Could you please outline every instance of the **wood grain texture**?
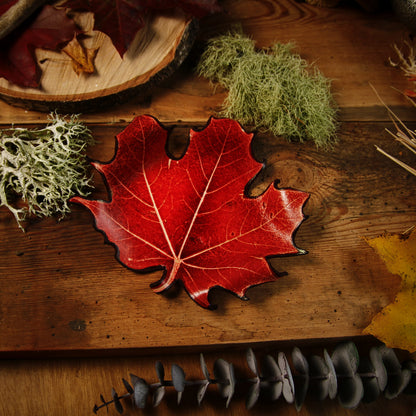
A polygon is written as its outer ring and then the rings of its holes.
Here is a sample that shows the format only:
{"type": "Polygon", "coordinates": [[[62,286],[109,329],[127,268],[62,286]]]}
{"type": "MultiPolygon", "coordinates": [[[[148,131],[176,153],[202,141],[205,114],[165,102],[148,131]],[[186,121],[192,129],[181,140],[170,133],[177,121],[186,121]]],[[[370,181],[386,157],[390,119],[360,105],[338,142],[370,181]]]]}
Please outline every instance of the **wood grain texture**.
{"type": "Polygon", "coordinates": [[[43,5],[47,1],[43,0],[20,0],[12,5],[5,13],[0,16],[0,39],[4,37],[10,33],[23,22],[38,8],[43,5]]]}
{"type": "MultiPolygon", "coordinates": [[[[1,307],[0,311],[1,351],[58,351],[130,348],[147,349],[162,346],[172,347],[199,346],[271,341],[358,336],[374,315],[392,300],[399,286],[399,278],[390,274],[362,237],[373,237],[385,231],[403,232],[416,222],[416,210],[413,203],[416,179],[378,153],[373,145],[377,143],[388,152],[396,153],[400,150],[382,129],[387,125],[377,124],[343,123],[339,144],[330,152],[319,151],[312,145],[291,144],[265,136],[257,136],[253,145],[254,157],[266,161],[265,170],[253,184],[253,193],[259,192],[276,179],[280,180],[280,186],[298,189],[312,194],[304,210],[308,218],[298,230],[295,240],[297,246],[308,251],[307,255],[274,259],[272,263],[276,270],[289,274],[275,282],[254,287],[247,292],[250,301],[242,301],[229,293],[216,289],[212,290],[212,301],[219,306],[216,311],[202,310],[181,289],[173,290],[167,295],[155,295],[148,286],[160,278],[159,274],[143,275],[127,269],[116,261],[114,247],[105,244],[102,234],[94,230],[92,216],[84,209],[75,205],[70,217],[58,224],[52,219],[32,223],[25,234],[18,229],[11,215],[3,209],[0,214],[0,256],[9,260],[0,265],[1,307]]],[[[114,153],[114,137],[123,127],[96,127],[92,131],[100,143],[92,149],[91,158],[108,161],[114,153]]],[[[188,136],[189,128],[182,127],[174,130],[173,137],[178,143],[188,136]]],[[[98,176],[96,197],[107,199],[104,185],[98,176]]]]}
{"type": "Polygon", "coordinates": [[[138,32],[126,53],[121,57],[107,35],[93,30],[94,20],[92,13],[81,13],[73,20],[87,33],[83,42],[84,47],[98,52],[94,61],[95,72],[91,74],[78,74],[74,71],[70,57],[62,52],[42,49],[36,49],[36,57],[41,73],[40,88],[26,88],[17,86],[0,77],[0,97],[9,103],[33,110],[67,112],[86,112],[102,110],[104,107],[113,106],[147,90],[153,85],[171,75],[183,61],[190,49],[195,39],[197,28],[196,22],[178,11],[176,14],[166,15],[147,16],[144,28],[138,32]]]}
{"type": "MultiPolygon", "coordinates": [[[[259,47],[267,47],[276,42],[293,42],[301,56],[317,66],[332,82],[332,89],[341,111],[341,119],[346,120],[388,120],[387,115],[368,83],[373,84],[386,102],[406,119],[412,119],[412,110],[410,105],[393,87],[401,91],[412,86],[397,68],[392,68],[388,63],[389,57],[395,58],[394,43],[402,47],[404,40],[408,40],[408,32],[390,12],[368,13],[353,4],[335,8],[320,8],[292,0],[224,0],[222,13],[202,20],[199,41],[195,45],[191,56],[174,76],[148,93],[139,93],[124,103],[119,101],[110,109],[83,115],[86,121],[93,122],[118,122],[122,120],[130,121],[136,114],[143,113],[152,114],[164,122],[179,122],[205,123],[209,116],[218,111],[226,95],[220,88],[215,89],[208,81],[197,77],[194,72],[194,63],[203,47],[203,42],[211,36],[228,31],[235,24],[241,24],[245,32],[256,40],[259,47]]],[[[47,114],[18,109],[0,101],[0,124],[8,124],[10,120],[17,119],[24,124],[46,120],[47,114]]]]}
{"type": "MultiPolygon", "coordinates": [[[[287,144],[285,140],[256,135],[253,151],[258,159],[267,161],[264,173],[253,185],[253,192],[259,192],[277,178],[282,186],[294,187],[312,193],[304,212],[309,216],[296,233],[295,243],[310,253],[304,256],[281,258],[274,261],[275,269],[289,273],[276,282],[249,289],[249,302],[217,289],[212,298],[219,306],[215,312],[202,310],[180,289],[166,296],[154,295],[148,285],[159,276],[140,275],[125,268],[114,259],[114,247],[104,244],[104,237],[93,228],[91,215],[77,205],[68,218],[58,223],[53,219],[33,221],[25,234],[18,229],[10,213],[0,209],[0,357],[22,357],[0,361],[0,415],[88,415],[101,393],[109,398],[112,386],[123,391],[121,380],[133,372],[150,382],[155,380],[154,361],[160,358],[167,368],[174,362],[183,366],[190,378],[200,378],[198,351],[205,351],[210,370],[215,359],[222,357],[234,363],[239,374],[247,372],[243,351],[247,344],[261,350],[316,346],[318,355],[333,339],[356,339],[361,345],[371,339],[360,334],[375,313],[392,300],[400,284],[362,238],[375,236],[385,231],[402,232],[416,223],[414,199],[416,179],[375,151],[374,143],[414,165],[414,161],[383,129],[392,125],[368,84],[370,80],[388,104],[408,120],[415,121],[414,110],[393,87],[401,90],[412,86],[400,72],[386,64],[394,43],[407,39],[407,33],[390,13],[369,14],[350,3],[334,9],[318,8],[291,0],[224,0],[224,14],[202,20],[199,41],[186,62],[174,76],[147,95],[135,97],[108,110],[82,115],[99,143],[90,150],[90,156],[102,161],[110,160],[114,152],[114,138],[136,114],[152,114],[171,127],[174,149],[181,149],[190,127],[202,127],[210,116],[219,109],[226,93],[194,75],[194,65],[204,41],[213,35],[223,32],[239,21],[263,48],[275,41],[295,41],[297,51],[308,60],[315,62],[325,75],[333,79],[333,90],[341,109],[340,141],[331,152],[320,152],[312,145],[287,144]],[[80,358],[51,358],[67,355],[80,358]]],[[[176,405],[174,395],[169,395],[159,408],[145,410],[150,415],[230,415],[297,414],[294,407],[283,402],[260,405],[246,412],[243,395],[239,393],[227,411],[213,388],[202,407],[197,407],[194,392],[186,393],[180,409],[176,405]]],[[[402,396],[394,401],[382,400],[347,411],[334,401],[317,402],[309,398],[299,416],[408,416],[416,407],[415,398],[402,396]]],[[[0,125],[44,125],[47,114],[13,107],[0,100],[0,125]]],[[[97,176],[95,197],[106,198],[107,194],[101,178],[97,176]]],[[[126,414],[141,414],[130,410],[126,414]]]]}
{"type": "MultiPolygon", "coordinates": [[[[112,387],[120,394],[126,392],[122,383],[122,378],[129,379],[130,372],[142,378],[149,383],[158,382],[154,368],[156,360],[160,360],[165,367],[166,379],[170,379],[171,364],[178,364],[184,369],[188,380],[199,380],[203,378],[199,363],[199,354],[195,352],[185,355],[179,354],[161,355],[154,351],[153,355],[139,357],[75,359],[66,359],[11,361],[0,361],[0,393],[3,398],[0,402],[0,414],[10,416],[35,415],[50,415],[58,416],[77,415],[92,415],[92,409],[95,403],[100,404],[100,393],[109,401],[112,387]]],[[[286,403],[282,397],[274,403],[263,397],[250,411],[245,408],[245,401],[249,384],[243,381],[252,377],[245,360],[245,351],[239,348],[218,352],[205,352],[204,356],[211,375],[215,359],[222,358],[234,364],[237,380],[236,393],[228,409],[216,386],[210,386],[201,406],[197,404],[195,387],[186,387],[180,406],[176,402],[176,395],[173,388],[167,388],[167,394],[159,406],[154,409],[150,402],[145,410],[133,409],[129,400],[122,401],[125,408],[124,415],[131,416],[143,414],[158,416],[174,415],[207,416],[249,415],[254,416],[281,414],[288,416],[409,416],[416,405],[416,397],[401,395],[392,401],[381,397],[371,404],[361,404],[354,410],[341,408],[337,400],[318,401],[309,394],[301,410],[297,412],[294,405],[286,403]]],[[[284,351],[289,358],[291,349],[275,347],[264,350],[255,350],[258,361],[261,362],[266,353],[276,357],[278,351],[284,351]]],[[[312,354],[322,355],[323,348],[301,348],[306,357],[312,354]]],[[[101,409],[97,415],[118,415],[113,405],[107,410],[101,409]]],[[[332,348],[327,345],[329,354],[332,348]]]]}

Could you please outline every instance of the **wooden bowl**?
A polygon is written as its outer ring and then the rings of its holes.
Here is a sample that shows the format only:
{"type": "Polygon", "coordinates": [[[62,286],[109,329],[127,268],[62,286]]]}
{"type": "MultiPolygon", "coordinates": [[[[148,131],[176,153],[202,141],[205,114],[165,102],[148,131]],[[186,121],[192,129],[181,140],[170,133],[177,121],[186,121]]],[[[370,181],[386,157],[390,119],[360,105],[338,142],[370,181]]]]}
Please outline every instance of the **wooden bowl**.
{"type": "Polygon", "coordinates": [[[135,95],[144,93],[157,83],[171,75],[184,60],[193,44],[197,30],[197,21],[178,12],[174,14],[149,16],[143,29],[139,31],[123,58],[119,55],[108,36],[101,32],[93,31],[93,16],[90,12],[76,15],[76,22],[86,31],[87,37],[83,42],[86,48],[99,48],[95,61],[96,73],[76,75],[70,59],[65,53],[40,49],[36,50],[37,60],[42,72],[39,88],[21,88],[0,77],[0,97],[10,104],[38,111],[81,112],[89,112],[102,109],[109,106],[119,104],[135,95]]]}

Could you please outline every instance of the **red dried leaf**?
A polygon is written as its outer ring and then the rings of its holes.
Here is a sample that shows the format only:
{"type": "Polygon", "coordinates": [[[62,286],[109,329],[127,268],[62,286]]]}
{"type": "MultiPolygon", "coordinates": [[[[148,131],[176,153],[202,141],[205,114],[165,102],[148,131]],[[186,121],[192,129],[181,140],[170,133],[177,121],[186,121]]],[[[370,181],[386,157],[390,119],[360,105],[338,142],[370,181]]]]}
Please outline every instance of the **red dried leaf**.
{"type": "Polygon", "coordinates": [[[220,286],[242,297],[250,286],[277,279],[267,262],[270,257],[286,254],[304,253],[295,247],[292,240],[293,233],[303,219],[302,208],[309,194],[293,190],[270,187],[263,195],[252,199],[245,195],[245,189],[262,166],[251,157],[250,148],[251,134],[246,134],[237,122],[227,119],[211,119],[207,127],[199,132],[191,130],[189,147],[180,160],[169,158],[165,151],[167,132],[156,120],[148,116],[139,116],[118,137],[118,148],[115,158],[108,164],[93,164],[106,178],[111,197],[110,201],[91,200],[75,197],[71,201],[81,203],[93,213],[97,228],[105,233],[108,240],[116,246],[118,259],[127,267],[137,270],[165,269],[163,277],[154,287],[155,292],[161,292],[180,280],[192,298],[203,307],[209,307],[208,293],[212,287],[220,286]]]}
{"type": "Polygon", "coordinates": [[[67,17],[64,10],[59,10],[51,6],[47,5],[36,16],[30,25],[25,27],[22,33],[19,28],[6,37],[0,40],[0,76],[15,84],[25,87],[39,87],[40,75],[36,61],[35,53],[35,49],[39,48],[55,50],[60,46],[71,40],[78,31],[73,21],[67,17]]]}
{"type": "Polygon", "coordinates": [[[412,90],[408,89],[407,88],[404,92],[405,95],[409,97],[414,98],[416,97],[416,92],[412,90]]]}
{"type": "Polygon", "coordinates": [[[16,3],[17,3],[17,0],[0,0],[0,16],[5,13],[8,9],[16,3]]]}
{"type": "Polygon", "coordinates": [[[106,34],[111,38],[114,45],[121,56],[125,53],[136,34],[144,25],[144,16],[148,11],[155,10],[170,10],[176,8],[180,8],[187,13],[199,18],[219,10],[216,0],[67,0],[64,5],[74,10],[94,12],[95,21],[94,28],[106,34]]]}

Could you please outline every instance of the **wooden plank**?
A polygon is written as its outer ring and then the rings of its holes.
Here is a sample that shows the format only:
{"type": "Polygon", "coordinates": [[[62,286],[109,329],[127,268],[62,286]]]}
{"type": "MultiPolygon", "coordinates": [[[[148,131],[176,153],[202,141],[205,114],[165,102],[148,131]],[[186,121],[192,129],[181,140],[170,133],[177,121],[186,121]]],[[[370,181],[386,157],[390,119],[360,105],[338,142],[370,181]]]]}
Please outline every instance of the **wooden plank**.
{"type": "MultiPolygon", "coordinates": [[[[91,216],[80,207],[76,207],[70,217],[59,223],[52,220],[36,221],[23,235],[8,212],[0,209],[0,356],[44,357],[41,360],[0,360],[0,413],[10,416],[40,414],[89,414],[102,393],[109,398],[112,386],[123,391],[121,380],[132,372],[151,382],[155,380],[154,361],[161,358],[168,371],[172,363],[181,364],[190,378],[201,378],[198,351],[216,350],[205,355],[211,371],[215,358],[221,357],[235,363],[239,376],[247,372],[242,350],[247,343],[254,346],[265,343],[277,351],[288,345],[318,344],[327,347],[328,339],[358,337],[373,315],[394,298],[399,282],[360,237],[372,237],[384,231],[400,232],[415,224],[414,191],[415,179],[374,150],[374,143],[395,155],[403,151],[383,130],[388,116],[367,84],[371,80],[386,102],[406,120],[414,120],[414,110],[392,87],[402,90],[412,86],[399,71],[388,66],[387,61],[392,52],[391,45],[407,39],[407,33],[391,14],[367,14],[352,4],[335,9],[319,9],[291,0],[224,0],[225,14],[202,20],[200,40],[191,57],[171,79],[154,90],[151,96],[139,97],[106,111],[81,115],[101,142],[90,151],[92,157],[107,161],[113,155],[115,135],[136,115],[146,113],[157,116],[162,122],[180,124],[174,136],[179,139],[187,133],[189,126],[202,126],[219,108],[226,94],[193,74],[195,60],[205,39],[230,27],[233,22],[242,22],[244,30],[255,38],[260,46],[268,46],[275,40],[296,42],[298,51],[308,60],[315,61],[324,74],[333,79],[333,89],[341,109],[340,142],[332,152],[320,153],[310,144],[300,146],[263,136],[256,138],[255,155],[268,161],[259,188],[279,177],[282,186],[292,186],[312,193],[304,212],[310,216],[296,234],[296,244],[310,252],[305,256],[280,259],[274,265],[290,273],[276,282],[250,289],[248,303],[218,290],[213,297],[219,308],[215,311],[200,310],[181,289],[167,297],[154,295],[148,286],[158,276],[140,276],[124,268],[114,258],[114,248],[104,244],[102,235],[93,229],[91,216]],[[43,359],[53,355],[107,355],[151,352],[152,356],[121,358],[43,359]]],[[[240,391],[228,410],[215,389],[210,389],[202,407],[197,407],[194,392],[185,392],[181,408],[176,407],[176,397],[171,393],[158,408],[145,411],[150,414],[219,415],[266,415],[280,411],[286,415],[371,416],[409,415],[416,408],[415,397],[402,396],[392,401],[381,398],[377,402],[350,410],[342,409],[336,400],[320,402],[309,399],[300,412],[281,401],[245,410],[245,397],[240,391]]],[[[0,125],[45,123],[47,114],[13,107],[0,100],[0,125]]],[[[105,188],[99,183],[96,196],[105,197],[105,188]]],[[[414,166],[414,160],[405,153],[400,157],[414,166]]],[[[128,409],[127,415],[139,414],[128,409]]],[[[117,414],[112,407],[109,414],[117,414]]]]}
{"type": "MultiPolygon", "coordinates": [[[[331,151],[325,152],[317,149],[311,144],[291,144],[262,135],[257,136],[253,145],[255,157],[266,160],[265,172],[253,183],[255,193],[279,178],[281,187],[291,187],[311,193],[304,212],[309,217],[298,230],[295,241],[298,247],[308,250],[308,255],[275,259],[272,263],[279,272],[285,271],[289,274],[275,282],[253,288],[248,291],[249,301],[243,301],[221,290],[213,290],[212,301],[219,306],[215,311],[205,310],[196,305],[182,290],[173,291],[167,296],[154,294],[149,287],[160,275],[141,275],[125,268],[115,260],[113,247],[104,244],[103,236],[93,228],[91,215],[77,205],[69,218],[59,223],[51,219],[35,222],[24,234],[18,229],[11,215],[3,209],[0,213],[0,257],[8,260],[0,263],[0,352],[57,351],[93,351],[99,349],[148,349],[158,347],[190,347],[284,340],[348,337],[358,336],[374,315],[392,300],[399,286],[399,277],[391,275],[362,237],[373,237],[385,231],[401,233],[415,223],[414,190],[416,179],[376,151],[375,143],[394,155],[402,150],[383,129],[387,125],[378,123],[343,123],[339,144],[331,151]]],[[[115,136],[122,126],[93,126],[93,134],[100,143],[91,149],[91,157],[104,161],[113,157],[115,136]]],[[[188,127],[175,128],[173,136],[178,142],[188,135],[188,127]]],[[[105,197],[104,185],[97,180],[97,197],[105,197]]]]}
{"type": "MultiPolygon", "coordinates": [[[[141,357],[71,359],[0,361],[0,394],[4,399],[0,401],[0,414],[12,416],[53,414],[57,416],[93,414],[92,410],[95,403],[100,404],[100,393],[109,401],[113,386],[120,395],[126,391],[122,383],[122,378],[128,379],[131,372],[150,383],[158,382],[154,367],[156,360],[160,360],[164,365],[167,379],[171,379],[170,373],[172,364],[180,365],[185,371],[187,380],[199,380],[203,378],[199,363],[199,357],[197,352],[185,355],[172,354],[168,356],[163,356],[154,351],[153,355],[141,357]]],[[[325,416],[408,416],[416,406],[416,397],[403,394],[393,400],[388,400],[382,397],[369,404],[361,404],[355,409],[345,409],[335,400],[318,401],[309,394],[300,412],[296,411],[294,404],[288,404],[282,397],[273,403],[262,395],[259,402],[250,410],[246,410],[245,403],[249,383],[242,381],[252,377],[244,357],[245,351],[239,348],[225,351],[207,352],[203,356],[212,375],[214,361],[221,357],[234,365],[237,378],[236,392],[228,409],[216,386],[212,385],[208,389],[202,405],[198,406],[196,398],[197,386],[186,386],[180,406],[176,402],[176,395],[173,387],[167,387],[166,396],[158,407],[152,408],[150,400],[145,410],[133,409],[130,400],[123,400],[124,415],[131,416],[144,413],[156,416],[167,416],[180,414],[194,416],[224,416],[232,414],[260,416],[279,413],[288,416],[310,416],[319,414],[325,416]]],[[[267,352],[276,358],[279,351],[284,351],[289,358],[291,349],[281,348],[277,345],[267,350],[255,350],[259,365],[267,352]]],[[[314,349],[301,348],[305,355],[309,356],[313,353],[322,356],[323,347],[314,349]]],[[[118,414],[113,406],[109,406],[108,411],[101,409],[97,414],[114,416],[118,414]]],[[[325,346],[331,354],[330,346],[325,346]]]]}
{"type": "MultiPolygon", "coordinates": [[[[396,43],[401,47],[409,35],[404,28],[390,12],[368,13],[353,4],[331,9],[315,7],[293,0],[272,1],[248,0],[237,1],[225,0],[223,4],[224,10],[222,14],[202,19],[199,42],[195,46],[190,58],[183,66],[181,70],[166,82],[153,90],[151,95],[140,96],[108,110],[84,115],[85,120],[91,123],[129,121],[137,114],[145,113],[154,115],[164,122],[178,122],[205,123],[209,116],[218,111],[227,92],[212,87],[208,81],[199,78],[194,74],[195,62],[205,40],[214,35],[228,31],[234,23],[241,23],[245,32],[256,40],[259,47],[267,47],[276,42],[294,42],[297,51],[310,62],[314,62],[327,77],[333,81],[333,92],[340,108],[341,120],[387,120],[387,115],[369,85],[370,81],[389,105],[395,108],[406,119],[413,119],[413,109],[395,89],[403,90],[414,86],[405,79],[401,71],[388,65],[388,57],[396,57],[392,45],[396,43]]],[[[13,121],[24,123],[45,122],[46,114],[16,108],[0,101],[0,124],[9,124],[13,121]]]]}

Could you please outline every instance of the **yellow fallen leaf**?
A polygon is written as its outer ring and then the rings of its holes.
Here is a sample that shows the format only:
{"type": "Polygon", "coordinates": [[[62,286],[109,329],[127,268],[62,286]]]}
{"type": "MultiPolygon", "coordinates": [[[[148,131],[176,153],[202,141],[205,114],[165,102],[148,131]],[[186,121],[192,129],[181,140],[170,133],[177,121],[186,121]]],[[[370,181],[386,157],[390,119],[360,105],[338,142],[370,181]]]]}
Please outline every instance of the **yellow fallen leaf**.
{"type": "Polygon", "coordinates": [[[85,48],[78,40],[75,35],[74,38],[61,50],[65,53],[71,58],[73,68],[77,75],[84,73],[91,74],[95,72],[94,60],[98,50],[98,48],[96,49],[85,48]]]}
{"type": "Polygon", "coordinates": [[[387,234],[371,239],[366,239],[367,243],[374,249],[385,263],[389,271],[400,276],[402,280],[400,289],[393,302],[387,306],[373,318],[372,322],[364,329],[364,334],[371,334],[383,342],[389,347],[402,349],[412,352],[416,352],[416,229],[409,234],[387,234]]]}

